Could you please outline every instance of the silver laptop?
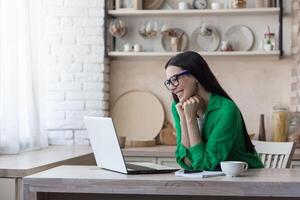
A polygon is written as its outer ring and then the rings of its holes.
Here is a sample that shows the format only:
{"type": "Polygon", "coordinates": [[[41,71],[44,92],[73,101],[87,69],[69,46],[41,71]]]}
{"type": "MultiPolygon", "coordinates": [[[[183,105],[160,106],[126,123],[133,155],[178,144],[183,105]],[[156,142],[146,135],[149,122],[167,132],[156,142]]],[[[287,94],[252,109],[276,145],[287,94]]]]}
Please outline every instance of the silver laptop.
{"type": "Polygon", "coordinates": [[[170,173],[178,170],[178,168],[170,167],[156,164],[148,162],[135,162],[125,163],[124,159],[119,143],[116,131],[115,130],[113,122],[111,118],[101,117],[93,117],[87,116],[83,118],[87,128],[90,141],[93,150],[97,165],[101,168],[126,174],[142,174],[165,173],[170,173]]]}

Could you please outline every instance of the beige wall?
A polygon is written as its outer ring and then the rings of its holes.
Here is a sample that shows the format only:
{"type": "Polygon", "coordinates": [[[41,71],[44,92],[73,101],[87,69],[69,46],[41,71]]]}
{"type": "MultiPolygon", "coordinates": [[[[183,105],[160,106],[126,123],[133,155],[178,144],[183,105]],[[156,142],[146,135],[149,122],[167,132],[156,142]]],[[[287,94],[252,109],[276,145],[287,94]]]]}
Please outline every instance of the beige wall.
{"type": "MultiPolygon", "coordinates": [[[[282,102],[288,105],[290,98],[290,84],[291,58],[282,59],[249,57],[240,58],[236,57],[228,58],[208,58],[206,59],[214,73],[224,88],[228,93],[236,102],[240,108],[244,116],[246,123],[249,132],[258,132],[259,122],[259,115],[263,112],[266,116],[266,125],[267,137],[271,138],[270,127],[270,115],[272,110],[272,106],[278,101],[282,102]]],[[[110,102],[113,103],[117,97],[127,91],[135,89],[152,91],[162,102],[166,112],[167,118],[171,120],[170,109],[170,104],[172,100],[170,93],[164,87],[163,82],[165,78],[164,69],[164,64],[168,58],[155,61],[149,59],[143,60],[141,59],[133,61],[125,60],[112,60],[110,64],[110,102]]]]}

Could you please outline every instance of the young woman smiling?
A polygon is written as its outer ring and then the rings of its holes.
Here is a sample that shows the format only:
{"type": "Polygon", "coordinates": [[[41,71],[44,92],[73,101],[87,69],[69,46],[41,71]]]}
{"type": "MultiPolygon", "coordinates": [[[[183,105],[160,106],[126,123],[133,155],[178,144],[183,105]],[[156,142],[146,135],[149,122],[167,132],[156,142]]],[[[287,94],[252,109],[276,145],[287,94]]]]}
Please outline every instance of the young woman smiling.
{"type": "Polygon", "coordinates": [[[249,137],[242,114],[237,106],[220,85],[204,59],[196,52],[190,51],[178,54],[170,59],[165,66],[167,79],[164,83],[168,90],[172,92],[173,97],[172,110],[177,136],[176,161],[182,168],[192,170],[220,170],[220,162],[230,160],[247,162],[250,168],[262,168],[263,165],[254,148],[249,137]]]}

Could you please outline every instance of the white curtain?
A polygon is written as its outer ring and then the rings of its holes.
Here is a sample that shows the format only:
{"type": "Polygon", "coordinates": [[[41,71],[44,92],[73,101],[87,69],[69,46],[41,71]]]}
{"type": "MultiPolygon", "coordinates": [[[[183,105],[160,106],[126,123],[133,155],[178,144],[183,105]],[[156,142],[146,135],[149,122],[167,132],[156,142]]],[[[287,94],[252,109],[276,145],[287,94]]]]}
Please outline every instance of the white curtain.
{"type": "Polygon", "coordinates": [[[40,40],[42,33],[42,0],[0,0],[0,154],[14,154],[22,151],[35,149],[45,147],[48,145],[45,125],[44,98],[45,89],[43,67],[40,63],[41,57],[40,51],[42,46],[40,40]]]}

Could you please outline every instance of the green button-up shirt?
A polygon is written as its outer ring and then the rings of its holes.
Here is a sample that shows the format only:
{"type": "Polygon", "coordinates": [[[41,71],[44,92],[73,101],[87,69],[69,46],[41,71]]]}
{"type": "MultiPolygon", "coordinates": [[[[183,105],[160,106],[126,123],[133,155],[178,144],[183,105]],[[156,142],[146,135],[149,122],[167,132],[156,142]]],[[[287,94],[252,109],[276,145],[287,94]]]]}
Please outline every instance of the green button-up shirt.
{"type": "Polygon", "coordinates": [[[180,118],[176,108],[176,103],[172,102],[172,112],[175,124],[177,139],[177,146],[175,154],[177,163],[183,168],[188,169],[215,170],[221,161],[231,160],[234,161],[242,161],[247,162],[250,168],[260,168],[264,167],[257,153],[246,152],[241,113],[235,103],[229,99],[214,94],[210,94],[209,102],[202,121],[201,132],[202,142],[187,149],[181,142],[181,133],[180,118]],[[186,165],[184,161],[185,156],[191,161],[191,166],[186,165]]]}

